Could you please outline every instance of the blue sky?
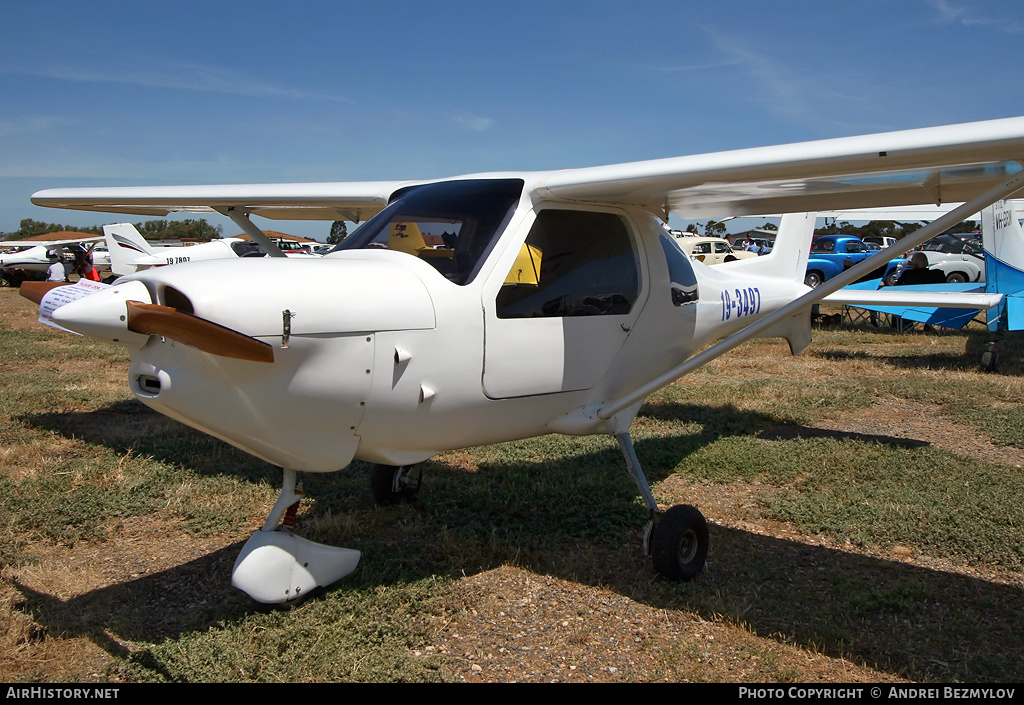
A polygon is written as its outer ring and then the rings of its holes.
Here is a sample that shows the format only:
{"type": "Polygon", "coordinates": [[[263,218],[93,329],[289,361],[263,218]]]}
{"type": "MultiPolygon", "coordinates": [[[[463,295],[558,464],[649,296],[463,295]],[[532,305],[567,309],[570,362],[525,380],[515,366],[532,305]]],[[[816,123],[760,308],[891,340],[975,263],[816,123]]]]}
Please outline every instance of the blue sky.
{"type": "MultiPolygon", "coordinates": [[[[149,2],[8,0],[0,28],[0,231],[16,230],[22,218],[81,225],[139,219],[31,206],[31,192],[52,187],[432,178],[483,171],[567,168],[1024,115],[1019,49],[1024,43],[1024,4],[1017,0],[928,0],[673,2],[392,0],[274,3],[262,1],[149,2]]],[[[256,220],[263,227],[324,239],[331,224],[256,220]]],[[[230,236],[238,231],[227,219],[208,218],[230,236]]]]}

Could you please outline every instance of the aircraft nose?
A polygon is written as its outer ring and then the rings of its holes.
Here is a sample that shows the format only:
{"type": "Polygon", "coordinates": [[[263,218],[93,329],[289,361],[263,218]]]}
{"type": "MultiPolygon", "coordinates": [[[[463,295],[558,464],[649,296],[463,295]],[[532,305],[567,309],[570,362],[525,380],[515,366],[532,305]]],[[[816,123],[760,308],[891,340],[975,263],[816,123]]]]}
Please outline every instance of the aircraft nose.
{"type": "MultiPolygon", "coordinates": [[[[259,362],[273,362],[273,350],[269,344],[207,320],[165,305],[153,304],[148,287],[136,279],[88,295],[55,308],[51,315],[52,321],[61,327],[86,336],[118,343],[130,348],[142,348],[154,334],[215,355],[259,362]]],[[[73,287],[66,287],[61,290],[66,291],[73,287]]]]}
{"type": "Polygon", "coordinates": [[[85,336],[119,343],[131,347],[140,347],[148,341],[149,335],[134,332],[128,328],[129,300],[146,304],[152,303],[152,299],[146,286],[141,281],[130,281],[92,293],[55,308],[51,315],[53,322],[62,327],[85,336]]]}

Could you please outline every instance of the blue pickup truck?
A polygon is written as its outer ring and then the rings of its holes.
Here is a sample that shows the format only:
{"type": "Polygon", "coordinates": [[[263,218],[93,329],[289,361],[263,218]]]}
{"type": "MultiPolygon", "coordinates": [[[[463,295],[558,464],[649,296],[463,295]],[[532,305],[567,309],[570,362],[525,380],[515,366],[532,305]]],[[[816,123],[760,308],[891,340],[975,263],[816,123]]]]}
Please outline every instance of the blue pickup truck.
{"type": "MultiPolygon", "coordinates": [[[[844,235],[827,235],[815,238],[810,252],[805,277],[805,284],[813,288],[878,252],[878,248],[866,246],[862,240],[854,236],[844,235]]],[[[885,270],[883,269],[875,276],[880,277],[885,270]]]]}

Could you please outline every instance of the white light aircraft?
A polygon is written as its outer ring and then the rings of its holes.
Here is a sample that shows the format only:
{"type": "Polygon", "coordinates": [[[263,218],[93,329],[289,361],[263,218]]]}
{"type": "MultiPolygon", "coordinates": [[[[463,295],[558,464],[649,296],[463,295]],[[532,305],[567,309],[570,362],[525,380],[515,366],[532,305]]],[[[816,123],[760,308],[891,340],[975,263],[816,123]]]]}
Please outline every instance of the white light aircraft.
{"type": "MultiPolygon", "coordinates": [[[[173,246],[157,246],[149,244],[131,223],[119,223],[102,226],[109,253],[111,270],[115,276],[125,276],[154,267],[197,261],[246,257],[264,257],[266,253],[262,246],[241,238],[223,238],[187,247],[173,246]]],[[[294,248],[285,251],[286,256],[306,257],[310,255],[296,244],[294,248]]],[[[270,249],[279,254],[284,246],[291,243],[275,241],[270,249]]]]}
{"type": "Polygon", "coordinates": [[[51,265],[59,259],[68,260],[73,263],[76,256],[88,252],[90,248],[79,249],[75,246],[103,241],[103,236],[92,236],[78,239],[47,241],[11,241],[4,244],[4,248],[11,251],[0,254],[0,270],[24,270],[30,272],[46,273],[51,265]]]}
{"type": "MultiPolygon", "coordinates": [[[[644,543],[657,571],[668,578],[692,579],[702,570],[708,550],[708,529],[702,513],[687,504],[659,510],[629,438],[632,421],[648,395],[752,337],[784,337],[796,354],[811,341],[809,307],[892,258],[884,251],[812,290],[802,284],[816,210],[954,201],[966,203],[905,239],[910,248],[1024,186],[1024,117],[565,171],[474,175],[431,181],[44,190],[32,202],[46,206],[151,215],[221,212],[261,240],[249,217],[368,221],[324,258],[220,260],[152,269],[121,279],[115,285],[52,308],[52,321],[70,330],[126,346],[132,355],[128,384],[142,403],[285,469],[283,490],[265,525],[250,538],[234,566],[233,584],[261,603],[292,600],[354,571],[360,553],[310,542],[278,526],[287,509],[298,501],[297,474],[336,471],[358,458],[376,464],[372,479],[377,501],[395,502],[415,491],[409,468],[444,450],[549,434],[613,434],[650,513],[644,543]],[[711,267],[689,260],[659,223],[672,211],[687,219],[785,212],[772,254],[711,267]]],[[[22,293],[43,303],[61,292],[26,284],[22,293]]]]}

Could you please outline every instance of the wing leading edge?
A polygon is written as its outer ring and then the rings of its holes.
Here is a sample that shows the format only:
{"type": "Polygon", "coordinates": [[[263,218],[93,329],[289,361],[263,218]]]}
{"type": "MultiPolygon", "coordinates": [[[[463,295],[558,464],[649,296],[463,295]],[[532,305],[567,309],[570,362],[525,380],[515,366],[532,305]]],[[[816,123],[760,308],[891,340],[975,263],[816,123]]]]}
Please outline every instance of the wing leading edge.
{"type": "Polygon", "coordinates": [[[50,189],[38,192],[31,197],[35,205],[82,210],[156,216],[164,216],[173,212],[198,213],[215,213],[231,208],[272,219],[297,220],[346,220],[357,222],[367,219],[386,207],[391,193],[408,182],[353,182],[223,185],[130,187],[50,189]]]}
{"type": "MultiPolygon", "coordinates": [[[[966,201],[1022,169],[1017,160],[1024,160],[1024,117],[621,164],[524,175],[539,196],[557,200],[636,205],[657,213],[671,212],[690,218],[735,216],[966,201]]],[[[59,189],[37,192],[31,199],[38,205],[85,210],[164,216],[171,212],[212,213],[232,208],[273,219],[363,220],[382,209],[395,189],[420,182],[342,182],[330,183],[59,189]]]]}
{"type": "Polygon", "coordinates": [[[630,203],[691,218],[734,216],[965,201],[1022,169],[1017,161],[1024,158],[1024,118],[1019,117],[957,125],[877,134],[574,170],[552,173],[544,186],[552,197],[588,201],[630,203]]]}

